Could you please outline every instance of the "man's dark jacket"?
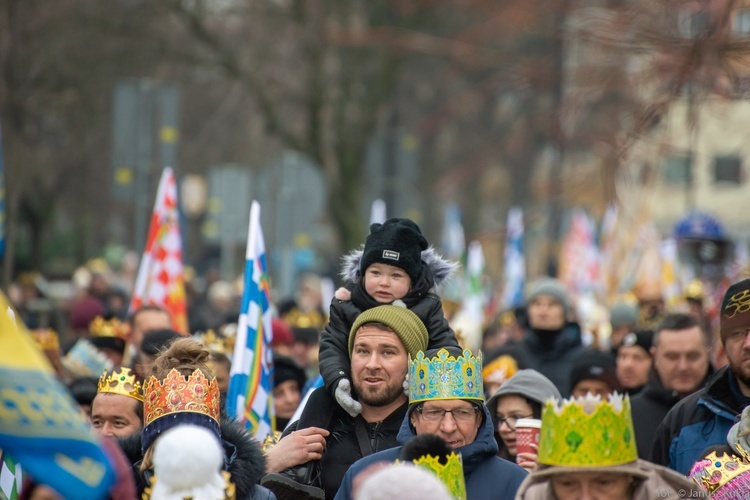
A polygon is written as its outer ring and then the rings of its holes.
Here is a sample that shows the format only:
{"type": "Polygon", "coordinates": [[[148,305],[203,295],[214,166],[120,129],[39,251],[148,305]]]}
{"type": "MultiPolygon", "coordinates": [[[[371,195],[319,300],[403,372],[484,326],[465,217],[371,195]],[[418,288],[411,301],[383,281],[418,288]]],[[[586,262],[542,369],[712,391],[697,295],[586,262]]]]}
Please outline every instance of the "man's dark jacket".
{"type": "MultiPolygon", "coordinates": [[[[326,499],[333,499],[348,468],[355,462],[366,455],[398,446],[397,436],[408,407],[406,402],[381,422],[369,424],[359,415],[354,419],[336,404],[327,400],[332,398],[326,392],[324,387],[320,387],[312,393],[304,410],[302,419],[307,412],[318,412],[323,408],[333,411],[329,426],[325,427],[330,431],[323,457],[319,462],[310,463],[319,469],[312,479],[311,485],[322,488],[325,492],[326,499]],[[357,436],[356,426],[367,431],[369,442],[369,449],[361,450],[357,436]],[[322,399],[326,400],[325,406],[317,403],[322,399]]],[[[289,426],[281,438],[297,429],[298,421],[289,426]]]]}
{"type": "Polygon", "coordinates": [[[727,435],[731,426],[738,421],[743,409],[732,395],[729,384],[729,367],[725,366],[714,375],[705,387],[681,400],[671,409],[658,427],[650,457],[650,461],[670,468],[682,474],[687,474],[694,463],[709,446],[726,443],[727,435]]]}

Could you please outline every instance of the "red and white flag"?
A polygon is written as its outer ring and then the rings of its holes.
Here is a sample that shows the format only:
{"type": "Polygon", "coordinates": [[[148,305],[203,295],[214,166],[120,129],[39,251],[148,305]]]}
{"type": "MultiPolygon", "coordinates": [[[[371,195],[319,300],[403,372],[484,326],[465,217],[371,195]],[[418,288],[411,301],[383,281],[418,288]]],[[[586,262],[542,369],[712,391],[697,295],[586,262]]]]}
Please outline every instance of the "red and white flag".
{"type": "Polygon", "coordinates": [[[155,305],[163,308],[171,314],[174,331],[188,333],[185,292],[183,278],[182,241],[180,232],[177,205],[177,188],[173,170],[167,166],[163,172],[159,185],[154,210],[151,218],[148,236],[131,300],[130,308],[131,312],[145,305],[155,305]]]}

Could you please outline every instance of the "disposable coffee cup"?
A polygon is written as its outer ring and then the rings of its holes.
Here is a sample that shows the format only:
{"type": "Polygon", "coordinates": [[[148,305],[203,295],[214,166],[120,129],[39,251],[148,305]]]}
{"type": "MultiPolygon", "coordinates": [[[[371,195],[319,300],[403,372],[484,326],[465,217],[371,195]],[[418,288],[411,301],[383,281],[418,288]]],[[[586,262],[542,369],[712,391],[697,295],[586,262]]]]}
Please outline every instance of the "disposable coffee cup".
{"type": "Polygon", "coordinates": [[[526,418],[518,419],[516,425],[516,454],[523,453],[532,453],[536,454],[538,451],[540,432],[542,422],[538,419],[526,418]],[[535,445],[533,448],[531,444],[535,445]]]}

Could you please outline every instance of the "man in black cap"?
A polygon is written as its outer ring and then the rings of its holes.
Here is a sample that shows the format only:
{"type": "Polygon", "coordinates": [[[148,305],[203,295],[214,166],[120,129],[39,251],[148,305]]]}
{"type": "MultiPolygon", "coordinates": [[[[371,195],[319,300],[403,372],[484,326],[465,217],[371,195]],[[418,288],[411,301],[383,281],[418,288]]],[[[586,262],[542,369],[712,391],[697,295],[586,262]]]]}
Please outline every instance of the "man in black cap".
{"type": "Polygon", "coordinates": [[[620,383],[624,390],[631,396],[640,392],[648,381],[648,375],[652,367],[652,356],[650,351],[652,344],[653,334],[653,330],[640,330],[635,332],[631,332],[625,335],[621,344],[616,351],[616,362],[617,376],[620,383]]]}
{"type": "Polygon", "coordinates": [[[655,422],[660,422],[676,403],[705,384],[710,373],[708,337],[703,332],[697,319],[690,315],[679,313],[666,315],[658,327],[651,350],[655,362],[646,387],[631,400],[631,405],[639,457],[643,459],[648,459],[654,440],[656,429],[655,422]]]}
{"type": "Polygon", "coordinates": [[[621,391],[621,387],[617,379],[615,361],[610,354],[593,349],[584,349],[573,359],[570,378],[570,394],[574,397],[585,397],[589,392],[594,396],[598,395],[605,401],[608,395],[616,391],[621,391]]]}
{"type": "Polygon", "coordinates": [[[712,445],[726,443],[728,433],[746,406],[750,404],[750,312],[750,278],[730,285],[723,299],[720,312],[720,336],[730,364],[716,372],[705,387],[684,398],[672,408],[658,427],[650,458],[652,462],[666,466],[681,473],[686,474],[705,449],[712,445]]]}

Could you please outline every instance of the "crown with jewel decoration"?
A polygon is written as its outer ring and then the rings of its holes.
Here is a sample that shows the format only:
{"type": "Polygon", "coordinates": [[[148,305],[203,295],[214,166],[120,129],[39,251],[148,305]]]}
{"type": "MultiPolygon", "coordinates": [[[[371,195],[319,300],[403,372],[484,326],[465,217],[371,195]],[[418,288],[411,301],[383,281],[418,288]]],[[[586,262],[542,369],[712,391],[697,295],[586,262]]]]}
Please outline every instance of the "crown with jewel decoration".
{"type": "Polygon", "coordinates": [[[152,375],[144,384],[144,428],[159,418],[174,414],[186,412],[203,414],[211,418],[218,424],[220,420],[220,397],[218,384],[215,377],[209,381],[203,373],[197,369],[187,378],[173,368],[162,382],[152,375]]]}
{"type": "Polygon", "coordinates": [[[103,371],[100,377],[98,385],[97,393],[109,393],[127,396],[142,402],[144,401],[143,391],[141,385],[129,368],[122,367],[115,370],[108,377],[107,370],[103,371]]]}
{"type": "Polygon", "coordinates": [[[573,398],[560,402],[554,399],[547,401],[543,409],[538,458],[539,463],[547,465],[578,467],[596,467],[620,465],[635,461],[638,458],[631,412],[629,397],[614,393],[609,396],[609,401],[602,401],[600,397],[588,395],[582,398],[573,398]]]}
{"type": "Polygon", "coordinates": [[[409,374],[410,404],[433,400],[461,399],[482,401],[484,399],[482,375],[482,356],[481,351],[475,358],[469,349],[463,351],[463,355],[457,358],[450,355],[446,349],[440,349],[435,357],[427,359],[422,351],[418,352],[415,359],[410,359],[409,374]]]}
{"type": "Polygon", "coordinates": [[[412,461],[415,465],[428,469],[438,477],[446,487],[454,499],[463,500],[467,499],[465,480],[461,455],[454,452],[446,456],[447,460],[445,464],[441,464],[439,457],[431,455],[425,455],[412,461]]]}
{"type": "Polygon", "coordinates": [[[738,493],[742,491],[747,491],[750,486],[750,456],[739,444],[740,452],[740,457],[722,452],[720,456],[715,450],[696,463],[689,473],[689,477],[709,493],[712,498],[736,498],[730,493],[738,493]]]}
{"type": "Polygon", "coordinates": [[[105,320],[102,316],[98,316],[89,324],[89,331],[93,337],[114,337],[122,339],[126,339],[128,334],[128,326],[115,317],[109,320],[105,320]]]}

